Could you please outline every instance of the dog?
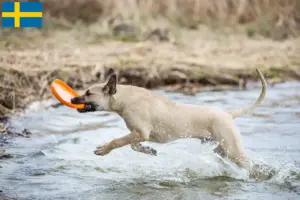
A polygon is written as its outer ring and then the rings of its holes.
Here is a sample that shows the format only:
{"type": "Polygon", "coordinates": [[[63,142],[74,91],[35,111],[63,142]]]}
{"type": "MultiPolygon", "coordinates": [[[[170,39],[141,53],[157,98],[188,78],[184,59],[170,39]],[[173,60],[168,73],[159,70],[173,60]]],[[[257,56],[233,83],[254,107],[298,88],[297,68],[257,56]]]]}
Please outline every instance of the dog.
{"type": "Polygon", "coordinates": [[[254,104],[249,107],[228,111],[219,108],[200,105],[185,104],[173,102],[163,95],[155,93],[145,88],[129,85],[117,84],[117,76],[114,70],[110,68],[103,83],[93,85],[86,89],[84,94],[80,96],[72,98],[71,101],[74,104],[84,104],[84,109],[76,109],[81,113],[99,111],[115,112],[123,118],[130,133],[122,137],[115,139],[104,145],[98,146],[94,152],[97,155],[104,156],[114,149],[122,147],[129,144],[133,150],[156,155],[156,150],[150,147],[146,147],[140,144],[146,141],[160,143],[164,143],[176,140],[182,138],[196,138],[217,141],[219,145],[218,153],[224,157],[228,158],[238,165],[244,167],[246,164],[246,157],[240,133],[234,122],[234,118],[250,113],[261,103],[265,96],[267,84],[260,70],[256,69],[257,74],[260,79],[262,86],[261,94],[254,104]]]}

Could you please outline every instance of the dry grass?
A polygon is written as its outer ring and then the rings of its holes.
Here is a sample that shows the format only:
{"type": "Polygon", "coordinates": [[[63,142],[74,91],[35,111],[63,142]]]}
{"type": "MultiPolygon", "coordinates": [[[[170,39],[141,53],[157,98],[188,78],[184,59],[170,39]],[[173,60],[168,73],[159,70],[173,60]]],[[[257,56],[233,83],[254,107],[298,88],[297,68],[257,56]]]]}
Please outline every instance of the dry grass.
{"type": "Polygon", "coordinates": [[[261,35],[275,39],[286,39],[290,37],[298,36],[300,32],[300,0],[201,0],[101,0],[63,0],[63,4],[61,0],[43,0],[44,14],[44,29],[51,29],[56,28],[69,29],[80,24],[87,24],[85,25],[97,24],[101,30],[116,26],[121,23],[128,23],[134,25],[141,33],[150,26],[158,26],[168,24],[195,29],[199,28],[199,25],[206,25],[212,28],[229,27],[236,30],[242,27],[242,31],[252,38],[255,35],[261,35]]]}
{"type": "Polygon", "coordinates": [[[60,0],[46,0],[44,4],[45,11],[49,11],[53,17],[63,17],[69,21],[75,22],[79,19],[87,23],[91,23],[96,21],[100,18],[108,17],[113,18],[119,17],[136,19],[144,17],[140,15],[164,16],[173,21],[181,23],[185,25],[192,22],[201,23],[210,23],[216,21],[220,23],[247,23],[252,22],[262,17],[274,15],[275,18],[284,15],[295,18],[299,11],[299,1],[295,0],[213,0],[209,1],[203,0],[168,0],[164,1],[156,0],[125,0],[121,1],[117,0],[65,0],[63,5],[60,0]]]}
{"type": "Polygon", "coordinates": [[[148,20],[152,18],[158,20],[162,18],[166,19],[170,22],[186,27],[195,29],[200,24],[204,24],[213,27],[227,26],[231,27],[242,24],[251,25],[245,29],[250,36],[256,33],[262,34],[266,36],[277,38],[285,38],[289,36],[294,36],[299,34],[300,22],[300,1],[296,0],[201,0],[167,0],[163,1],[159,0],[70,0],[64,0],[64,4],[59,0],[48,0],[44,2],[45,10],[53,17],[57,19],[59,24],[78,23],[78,21],[89,24],[107,20],[110,25],[122,21],[130,21],[130,23],[139,24],[141,27],[148,20]],[[279,31],[283,33],[273,35],[274,31],[279,31]]]}

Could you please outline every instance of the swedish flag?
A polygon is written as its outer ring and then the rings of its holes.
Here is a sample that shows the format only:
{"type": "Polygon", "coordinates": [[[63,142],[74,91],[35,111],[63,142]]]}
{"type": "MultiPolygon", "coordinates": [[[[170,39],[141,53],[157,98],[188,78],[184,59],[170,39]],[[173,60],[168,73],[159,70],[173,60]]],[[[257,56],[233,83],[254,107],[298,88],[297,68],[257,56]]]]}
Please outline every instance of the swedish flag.
{"type": "Polygon", "coordinates": [[[42,26],[42,2],[2,2],[2,25],[4,28],[13,27],[17,28],[21,27],[30,27],[41,28],[42,26]]]}

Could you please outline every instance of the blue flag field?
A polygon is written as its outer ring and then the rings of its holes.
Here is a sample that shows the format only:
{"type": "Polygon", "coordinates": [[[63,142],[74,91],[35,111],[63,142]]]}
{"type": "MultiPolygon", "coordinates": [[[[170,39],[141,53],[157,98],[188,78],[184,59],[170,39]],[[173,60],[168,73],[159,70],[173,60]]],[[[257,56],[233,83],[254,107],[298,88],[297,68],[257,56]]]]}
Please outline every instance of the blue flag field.
{"type": "Polygon", "coordinates": [[[2,19],[2,27],[5,28],[23,28],[27,27],[36,28],[41,28],[43,23],[42,16],[43,18],[42,9],[42,2],[2,2],[1,5],[2,11],[1,15],[2,19]]]}

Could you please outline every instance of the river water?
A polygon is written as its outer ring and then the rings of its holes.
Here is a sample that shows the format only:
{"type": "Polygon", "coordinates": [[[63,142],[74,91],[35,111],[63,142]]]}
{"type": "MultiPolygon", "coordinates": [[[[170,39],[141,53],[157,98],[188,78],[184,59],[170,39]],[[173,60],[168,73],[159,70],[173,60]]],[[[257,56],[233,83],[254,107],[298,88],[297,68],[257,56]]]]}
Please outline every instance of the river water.
{"type": "MultiPolygon", "coordinates": [[[[115,114],[102,112],[81,114],[72,109],[65,107],[34,111],[29,109],[24,115],[11,119],[14,126],[21,129],[25,127],[32,131],[32,138],[14,138],[6,148],[9,153],[13,154],[14,158],[0,161],[0,194],[18,199],[26,199],[30,200],[41,199],[47,200],[80,199],[84,200],[137,199],[147,200],[158,199],[283,199],[300,199],[300,82],[291,82],[269,87],[264,101],[252,114],[241,117],[235,120],[241,132],[246,151],[254,161],[269,166],[258,170],[260,174],[266,174],[267,178],[249,176],[249,172],[239,168],[228,160],[221,159],[213,153],[213,144],[207,143],[202,144],[198,139],[183,139],[165,144],[144,143],[158,150],[158,156],[152,156],[136,152],[127,146],[114,150],[109,154],[103,157],[94,155],[93,152],[97,146],[128,133],[125,124],[121,118],[115,114]],[[267,176],[273,169],[273,175],[267,176]]],[[[218,106],[225,108],[236,108],[246,106],[255,101],[261,90],[257,88],[246,91],[203,92],[193,96],[187,96],[177,93],[166,93],[162,91],[153,91],[166,95],[174,101],[180,102],[218,106]]]]}

